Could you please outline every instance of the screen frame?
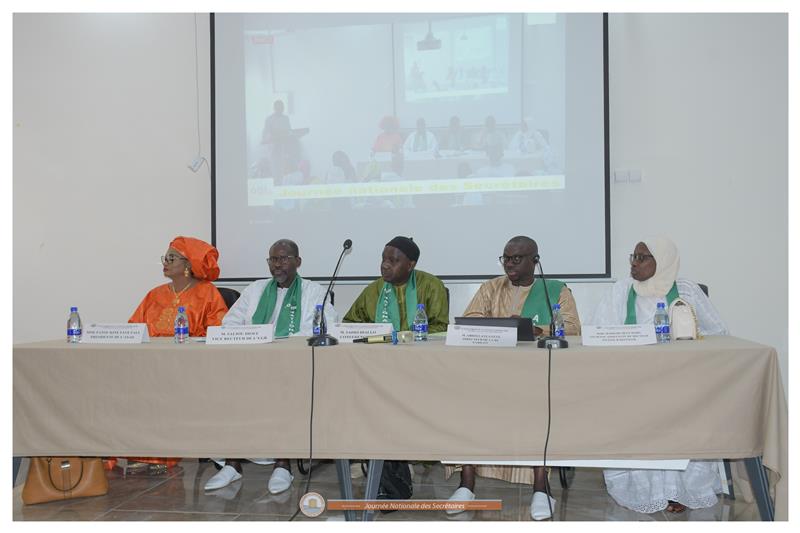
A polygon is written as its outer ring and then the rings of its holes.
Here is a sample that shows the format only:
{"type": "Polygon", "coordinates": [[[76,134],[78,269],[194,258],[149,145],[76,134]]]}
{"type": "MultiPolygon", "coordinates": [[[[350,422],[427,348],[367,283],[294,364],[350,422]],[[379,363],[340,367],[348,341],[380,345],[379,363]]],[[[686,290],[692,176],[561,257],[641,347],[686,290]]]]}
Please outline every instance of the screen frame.
{"type": "MultiPolygon", "coordinates": [[[[603,128],[604,140],[604,178],[605,272],[598,274],[570,274],[548,273],[548,277],[563,279],[610,279],[611,273],[610,165],[609,88],[609,72],[608,13],[602,12],[603,46],[603,106],[604,124],[603,128]]],[[[215,13],[211,12],[209,16],[210,46],[210,172],[211,197],[210,201],[211,215],[211,244],[216,247],[217,234],[216,199],[217,190],[216,171],[216,141],[215,40],[215,13]]],[[[497,273],[481,275],[436,275],[443,281],[483,281],[497,277],[497,273]]],[[[372,282],[376,276],[343,276],[335,278],[337,281],[372,282]]],[[[251,282],[264,277],[220,277],[217,282],[251,282]]],[[[313,281],[330,281],[332,276],[308,277],[313,281]]]]}

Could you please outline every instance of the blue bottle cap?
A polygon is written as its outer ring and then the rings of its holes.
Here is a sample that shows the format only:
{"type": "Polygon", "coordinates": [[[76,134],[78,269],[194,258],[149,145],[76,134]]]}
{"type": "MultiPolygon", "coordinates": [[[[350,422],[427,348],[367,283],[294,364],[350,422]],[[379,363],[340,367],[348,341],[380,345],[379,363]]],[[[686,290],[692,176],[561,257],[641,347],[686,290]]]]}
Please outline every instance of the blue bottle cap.
{"type": "Polygon", "coordinates": [[[656,307],[660,309],[665,308],[665,302],[658,302],[656,307]]]}
{"type": "Polygon", "coordinates": [[[560,310],[560,304],[557,303],[552,305],[553,310],[560,310]]]}
{"type": "Polygon", "coordinates": [[[70,312],[77,312],[78,310],[78,308],[76,307],[71,307],[70,310],[70,312]]]}
{"type": "Polygon", "coordinates": [[[322,304],[316,304],[316,309],[322,309],[323,305],[322,307],[322,304]]]}
{"type": "Polygon", "coordinates": [[[183,306],[179,306],[178,308],[178,312],[183,313],[185,312],[185,307],[183,306]]]}
{"type": "Polygon", "coordinates": [[[425,307],[423,303],[418,303],[417,305],[417,309],[424,309],[425,307]]]}

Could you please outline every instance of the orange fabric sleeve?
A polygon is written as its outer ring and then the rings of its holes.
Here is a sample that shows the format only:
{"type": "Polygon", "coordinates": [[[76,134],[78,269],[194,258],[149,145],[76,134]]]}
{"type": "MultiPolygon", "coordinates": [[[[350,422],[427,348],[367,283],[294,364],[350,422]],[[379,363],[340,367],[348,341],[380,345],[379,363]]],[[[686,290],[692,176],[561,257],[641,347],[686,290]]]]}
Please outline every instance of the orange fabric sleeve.
{"type": "Polygon", "coordinates": [[[148,332],[151,337],[166,336],[173,336],[174,319],[177,313],[178,306],[184,306],[189,320],[190,336],[202,337],[206,336],[207,327],[221,325],[222,319],[228,310],[221,295],[215,286],[206,280],[201,282],[182,295],[176,304],[175,295],[168,284],[159,286],[148,292],[129,320],[130,323],[146,323],[148,327],[148,332]]]}
{"type": "Polygon", "coordinates": [[[158,296],[164,292],[163,288],[167,286],[163,285],[149,291],[142,300],[137,308],[128,320],[129,323],[143,323],[147,324],[149,337],[162,336],[166,333],[156,331],[154,316],[157,311],[164,307],[164,303],[159,301],[164,299],[158,296]]]}
{"type": "Polygon", "coordinates": [[[207,312],[205,314],[204,326],[202,336],[205,336],[207,327],[214,326],[220,326],[223,318],[227,312],[228,308],[223,299],[220,293],[214,285],[208,282],[208,297],[206,301],[207,312]]]}
{"type": "Polygon", "coordinates": [[[189,316],[190,324],[190,335],[195,336],[202,337],[206,336],[208,326],[217,326],[221,325],[222,320],[228,309],[221,295],[215,286],[211,282],[203,281],[196,287],[187,293],[182,300],[181,305],[185,305],[189,316]]]}

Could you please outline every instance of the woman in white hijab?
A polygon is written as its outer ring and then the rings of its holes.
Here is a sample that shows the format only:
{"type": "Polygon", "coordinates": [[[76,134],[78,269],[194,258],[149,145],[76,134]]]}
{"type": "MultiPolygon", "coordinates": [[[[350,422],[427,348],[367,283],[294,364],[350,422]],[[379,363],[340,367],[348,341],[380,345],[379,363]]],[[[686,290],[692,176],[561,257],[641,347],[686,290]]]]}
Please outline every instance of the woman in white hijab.
{"type": "MultiPolygon", "coordinates": [[[[727,335],[728,331],[719,314],[697,284],[691,281],[677,278],[680,262],[676,246],[666,237],[655,237],[638,243],[630,257],[631,277],[618,281],[597,307],[592,325],[652,324],[658,302],[666,302],[667,306],[678,296],[690,304],[695,310],[700,335],[727,335]]],[[[668,470],[604,470],[605,481],[609,493],[618,504],[638,512],[651,513],[663,510],[679,513],[687,507],[694,509],[711,507],[717,503],[717,496],[722,490],[717,461],[690,461],[686,471],[668,470]]]]}

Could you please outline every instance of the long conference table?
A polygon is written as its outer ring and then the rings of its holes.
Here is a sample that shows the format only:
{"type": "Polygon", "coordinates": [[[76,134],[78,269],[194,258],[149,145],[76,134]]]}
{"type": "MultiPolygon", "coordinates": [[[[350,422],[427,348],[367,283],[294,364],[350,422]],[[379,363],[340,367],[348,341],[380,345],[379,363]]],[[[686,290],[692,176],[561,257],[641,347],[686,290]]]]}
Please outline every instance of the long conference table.
{"type": "MultiPolygon", "coordinates": [[[[129,345],[73,344],[53,340],[13,346],[13,456],[136,456],[308,458],[312,352],[303,338],[289,338],[265,345],[207,345],[198,341],[179,346],[168,339],[129,345]]],[[[583,347],[579,338],[569,338],[571,348],[552,352],[551,387],[552,420],[547,460],[602,459],[745,459],[762,519],[788,519],[787,407],[774,348],[734,337],[708,337],[700,340],[639,347],[583,347]]],[[[371,459],[366,499],[375,497],[382,459],[432,460],[541,461],[547,426],[547,352],[523,341],[515,348],[449,347],[440,338],[421,343],[394,345],[343,344],[314,350],[313,458],[337,459],[343,498],[353,497],[345,459],[371,459]]]]}

